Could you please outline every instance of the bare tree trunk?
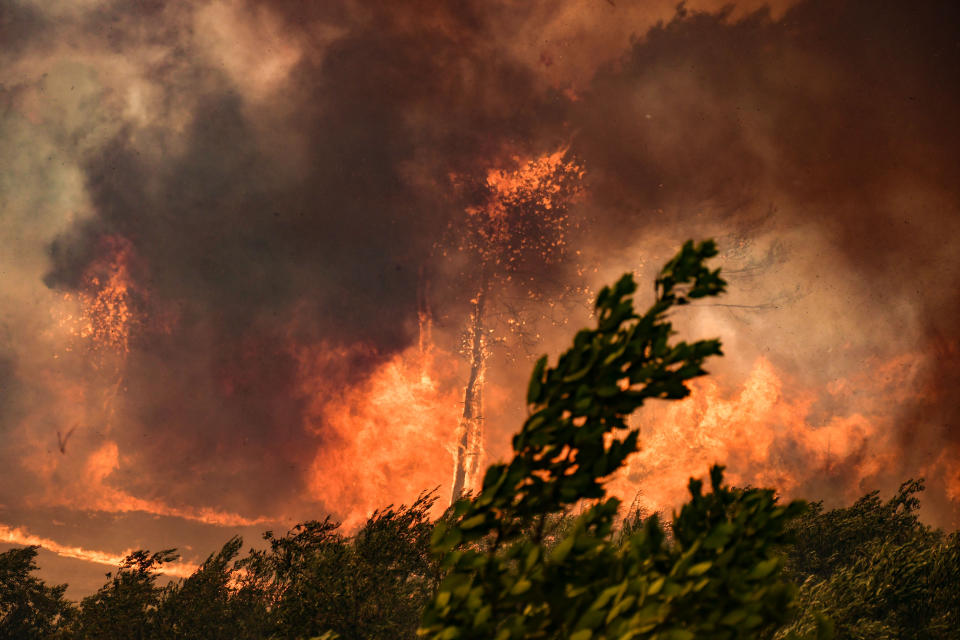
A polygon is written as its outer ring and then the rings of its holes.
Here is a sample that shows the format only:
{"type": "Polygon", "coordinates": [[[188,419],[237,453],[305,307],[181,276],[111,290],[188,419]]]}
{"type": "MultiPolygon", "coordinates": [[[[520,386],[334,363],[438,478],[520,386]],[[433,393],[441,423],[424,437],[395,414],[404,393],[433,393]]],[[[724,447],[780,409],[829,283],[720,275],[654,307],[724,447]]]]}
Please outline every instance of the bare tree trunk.
{"type": "Polygon", "coordinates": [[[469,376],[464,392],[464,407],[459,426],[459,438],[456,454],[456,462],[451,499],[451,503],[457,500],[465,489],[475,489],[483,451],[482,408],[482,392],[484,379],[486,352],[484,344],[484,332],[483,317],[488,285],[485,275],[482,284],[474,303],[473,320],[471,328],[471,364],[469,376]]]}

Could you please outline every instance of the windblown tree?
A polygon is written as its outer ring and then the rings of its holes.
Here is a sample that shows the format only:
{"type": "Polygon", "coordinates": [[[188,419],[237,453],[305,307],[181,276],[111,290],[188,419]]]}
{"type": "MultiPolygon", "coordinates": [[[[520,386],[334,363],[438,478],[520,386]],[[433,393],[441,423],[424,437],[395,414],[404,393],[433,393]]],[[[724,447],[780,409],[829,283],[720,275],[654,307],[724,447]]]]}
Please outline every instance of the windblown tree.
{"type": "Polygon", "coordinates": [[[58,632],[68,624],[74,610],[64,596],[67,585],[49,586],[33,574],[38,568],[35,561],[38,551],[37,545],[21,548],[15,548],[0,554],[0,638],[14,638],[27,640],[57,637],[58,632]]]}
{"type": "Polygon", "coordinates": [[[525,310],[548,297],[560,294],[568,285],[544,281],[539,276],[547,267],[560,264],[568,258],[567,235],[571,224],[568,215],[569,202],[580,192],[583,170],[576,160],[568,157],[567,148],[525,163],[515,170],[491,170],[483,182],[473,186],[475,205],[467,208],[464,222],[452,230],[457,250],[466,255],[467,272],[463,274],[472,289],[470,320],[461,347],[470,364],[463,395],[463,409],[458,428],[452,502],[465,490],[476,486],[483,456],[483,393],[486,365],[492,344],[500,334],[509,335],[522,342],[531,342],[531,324],[525,316],[525,310]]]}
{"type": "Polygon", "coordinates": [[[266,611],[266,633],[257,637],[284,638],[317,638],[330,631],[341,640],[389,640],[414,637],[422,610],[435,591],[437,576],[436,564],[430,552],[429,540],[433,528],[428,514],[436,498],[424,493],[412,505],[386,508],[372,514],[363,527],[350,537],[342,532],[339,524],[328,519],[302,523],[283,536],[264,535],[270,549],[252,551],[237,563],[234,600],[266,611]]]}
{"type": "Polygon", "coordinates": [[[772,490],[733,490],[722,485],[722,466],[711,469],[711,492],[704,494],[702,481],[690,480],[691,501],[673,518],[670,541],[655,516],[619,543],[612,530],[620,501],[606,495],[603,484],[638,447],[639,431],[628,426],[627,417],[650,399],[681,399],[690,393],[685,382],[704,374],[703,361],[721,353],[718,340],[671,343],[672,326],[665,317],[672,307],[722,292],[725,282],[703,262],[717,254],[713,243],[689,244],[663,268],[656,282],[656,301],[646,313],[637,314],[631,298],[637,288],[629,274],[599,294],[596,306],[597,328],[581,330],[553,368],[544,357],[536,363],[528,388],[529,417],[513,440],[513,460],[488,467],[478,496],[457,501],[450,521],[437,523],[431,540],[446,573],[424,615],[421,635],[436,640],[559,638],[590,640],[643,638],[672,640],[758,638],[791,619],[794,588],[780,578],[780,547],[786,540],[788,523],[804,509],[800,501],[780,506],[772,490]],[[546,523],[584,500],[591,505],[559,539],[546,544],[546,523]]]}
{"type": "Polygon", "coordinates": [[[135,551],[126,557],[115,572],[106,575],[111,580],[94,594],[82,599],[73,632],[75,637],[87,640],[104,640],[118,638],[149,638],[156,625],[163,592],[157,585],[158,571],[163,564],[175,561],[179,558],[174,549],[167,549],[153,554],[143,550],[135,551]]]}

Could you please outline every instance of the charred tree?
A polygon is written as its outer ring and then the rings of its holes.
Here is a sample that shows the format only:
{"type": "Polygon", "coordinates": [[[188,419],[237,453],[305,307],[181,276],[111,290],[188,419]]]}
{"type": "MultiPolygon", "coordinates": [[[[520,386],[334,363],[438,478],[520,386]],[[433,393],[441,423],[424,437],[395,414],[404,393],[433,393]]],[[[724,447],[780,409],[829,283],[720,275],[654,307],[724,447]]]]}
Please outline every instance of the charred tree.
{"type": "Polygon", "coordinates": [[[470,329],[470,366],[468,378],[464,391],[463,410],[459,425],[459,436],[457,444],[456,457],[452,495],[454,500],[462,494],[465,486],[473,486],[476,481],[475,477],[482,461],[483,453],[483,386],[487,353],[484,337],[484,312],[487,295],[485,281],[473,302],[472,322],[470,329]]]}

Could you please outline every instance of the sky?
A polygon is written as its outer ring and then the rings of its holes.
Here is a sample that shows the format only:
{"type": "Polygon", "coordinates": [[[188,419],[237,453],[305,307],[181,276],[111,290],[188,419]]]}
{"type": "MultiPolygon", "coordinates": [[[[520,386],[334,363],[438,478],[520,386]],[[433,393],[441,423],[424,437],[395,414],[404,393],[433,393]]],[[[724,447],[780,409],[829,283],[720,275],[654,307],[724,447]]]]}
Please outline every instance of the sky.
{"type": "Polygon", "coordinates": [[[687,238],[716,238],[729,287],[725,298],[677,314],[683,338],[719,336],[726,353],[685,402],[650,406],[635,417],[643,448],[609,485],[628,502],[668,511],[682,499],[687,478],[720,461],[734,482],[775,487],[785,495],[842,504],[874,489],[889,494],[910,477],[926,477],[925,518],[938,526],[960,526],[960,259],[956,250],[960,224],[960,34],[957,3],[860,0],[721,1],[471,0],[460,2],[201,0],[190,3],[107,0],[0,0],[0,465],[0,548],[40,543],[43,577],[71,584],[70,597],[91,593],[127,550],[178,547],[184,560],[171,573],[180,576],[238,532],[253,546],[261,533],[329,514],[355,528],[377,507],[409,502],[436,486],[440,504],[449,499],[459,415],[470,362],[464,346],[479,285],[476,220],[509,220],[517,192],[549,186],[543,167],[562,172],[576,185],[530,206],[552,224],[550,254],[535,252],[534,227],[506,226],[523,260],[504,264],[490,294],[484,397],[485,460],[502,458],[526,411],[521,391],[536,355],[558,353],[590,316],[590,295],[625,272],[636,273],[645,305],[657,267],[687,238]]]}

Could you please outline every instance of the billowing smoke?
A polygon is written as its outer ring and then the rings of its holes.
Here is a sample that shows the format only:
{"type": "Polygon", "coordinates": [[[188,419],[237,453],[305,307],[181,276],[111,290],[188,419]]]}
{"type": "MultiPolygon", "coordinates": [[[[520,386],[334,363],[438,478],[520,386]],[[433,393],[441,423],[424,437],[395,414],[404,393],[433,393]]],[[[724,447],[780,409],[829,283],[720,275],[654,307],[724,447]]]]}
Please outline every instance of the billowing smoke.
{"type": "Polygon", "coordinates": [[[217,28],[217,20],[262,18],[296,42],[295,51],[277,53],[279,70],[262,70],[263,87],[248,87],[201,54],[203,35],[186,36],[171,29],[168,42],[136,27],[148,19],[182,24],[190,19],[155,6],[153,15],[113,6],[123,49],[165,48],[138,73],[153,95],[139,124],[112,112],[123,123],[96,148],[78,158],[93,214],[58,233],[49,246],[51,265],[43,281],[54,290],[72,291],[83,286],[91,264],[103,258],[104,238],[120,237],[131,243],[137,266],[131,273],[133,317],[170,317],[165,331],[134,330],[122,375],[123,392],[117,400],[117,446],[135,458],[127,485],[136,495],[157,495],[178,504],[209,500],[208,491],[222,509],[273,513],[300,492],[301,478],[326,434],[303,431],[305,404],[297,349],[305,344],[332,351],[351,347],[351,356],[326,364],[327,385],[345,390],[416,337],[418,280],[443,227],[463,206],[445,195],[448,172],[476,172],[505,141],[531,130],[537,96],[531,93],[531,71],[485,55],[462,17],[440,14],[437,24],[384,10],[384,15],[309,16],[311,31],[301,34],[266,7],[231,7],[213,4],[192,17],[196,28],[217,28]],[[333,31],[329,42],[314,43],[312,29],[333,31]],[[517,113],[514,101],[532,105],[528,113],[517,113]]]}
{"type": "MultiPolygon", "coordinates": [[[[700,457],[724,456],[746,482],[776,482],[792,491],[840,499],[926,473],[935,520],[955,523],[960,492],[960,436],[956,398],[960,266],[949,241],[958,233],[957,10],[951,3],[791,2],[720,9],[722,3],[457,3],[316,3],[221,0],[191,4],[0,0],[0,204],[4,215],[0,331],[0,430],[7,438],[1,455],[16,476],[0,496],[8,521],[63,508],[128,514],[130,538],[155,547],[218,538],[223,529],[201,535],[180,521],[256,528],[331,511],[353,521],[379,502],[412,500],[418,490],[450,485],[453,438],[466,367],[456,351],[468,321],[476,276],[455,242],[490,170],[510,171],[563,147],[585,171],[581,196],[571,203],[567,258],[534,268],[503,294],[513,320],[536,317],[522,343],[510,331],[492,338],[485,396],[489,455],[500,455],[524,408],[516,389],[527,377],[526,351],[557,350],[587,314],[582,299],[560,314],[528,289],[582,291],[632,269],[643,279],[686,237],[717,236],[731,284],[729,298],[679,319],[689,332],[722,335],[730,355],[719,365],[714,405],[644,418],[650,444],[627,480],[664,507],[656,480],[703,471],[657,460],[655,416],[684,425],[670,436],[700,457]],[[720,415],[764,381],[766,426],[720,415]],[[771,444],[757,454],[738,448],[723,435],[751,438],[764,428],[771,444]],[[138,512],[167,518],[148,535],[138,512]]],[[[70,542],[96,549],[95,538],[70,542]]]]}
{"type": "MultiPolygon", "coordinates": [[[[813,426],[857,413],[885,423],[880,432],[819,480],[811,493],[857,492],[922,473],[930,475],[932,499],[956,517],[956,507],[944,507],[943,494],[957,496],[958,406],[945,390],[957,378],[960,267],[950,246],[960,229],[958,205],[960,123],[952,114],[957,105],[955,29],[960,13],[949,3],[846,3],[802,2],[774,21],[762,11],[735,22],[723,13],[683,15],[651,31],[616,63],[601,71],[574,107],[577,135],[574,149],[592,171],[592,193],[601,253],[623,246],[645,248],[644,236],[667,237],[669,247],[693,230],[716,228],[721,239],[726,232],[731,290],[727,318],[748,324],[726,338],[733,358],[762,353],[800,389],[816,389],[817,400],[810,411],[813,426]],[[844,475],[865,457],[890,457],[865,483],[844,475]],[[755,247],[738,258],[737,245],[745,240],[755,247]],[[910,364],[883,373],[897,358],[910,364]],[[940,455],[942,466],[930,465],[940,455]]],[[[778,453],[790,457],[787,441],[778,453]]]]}

